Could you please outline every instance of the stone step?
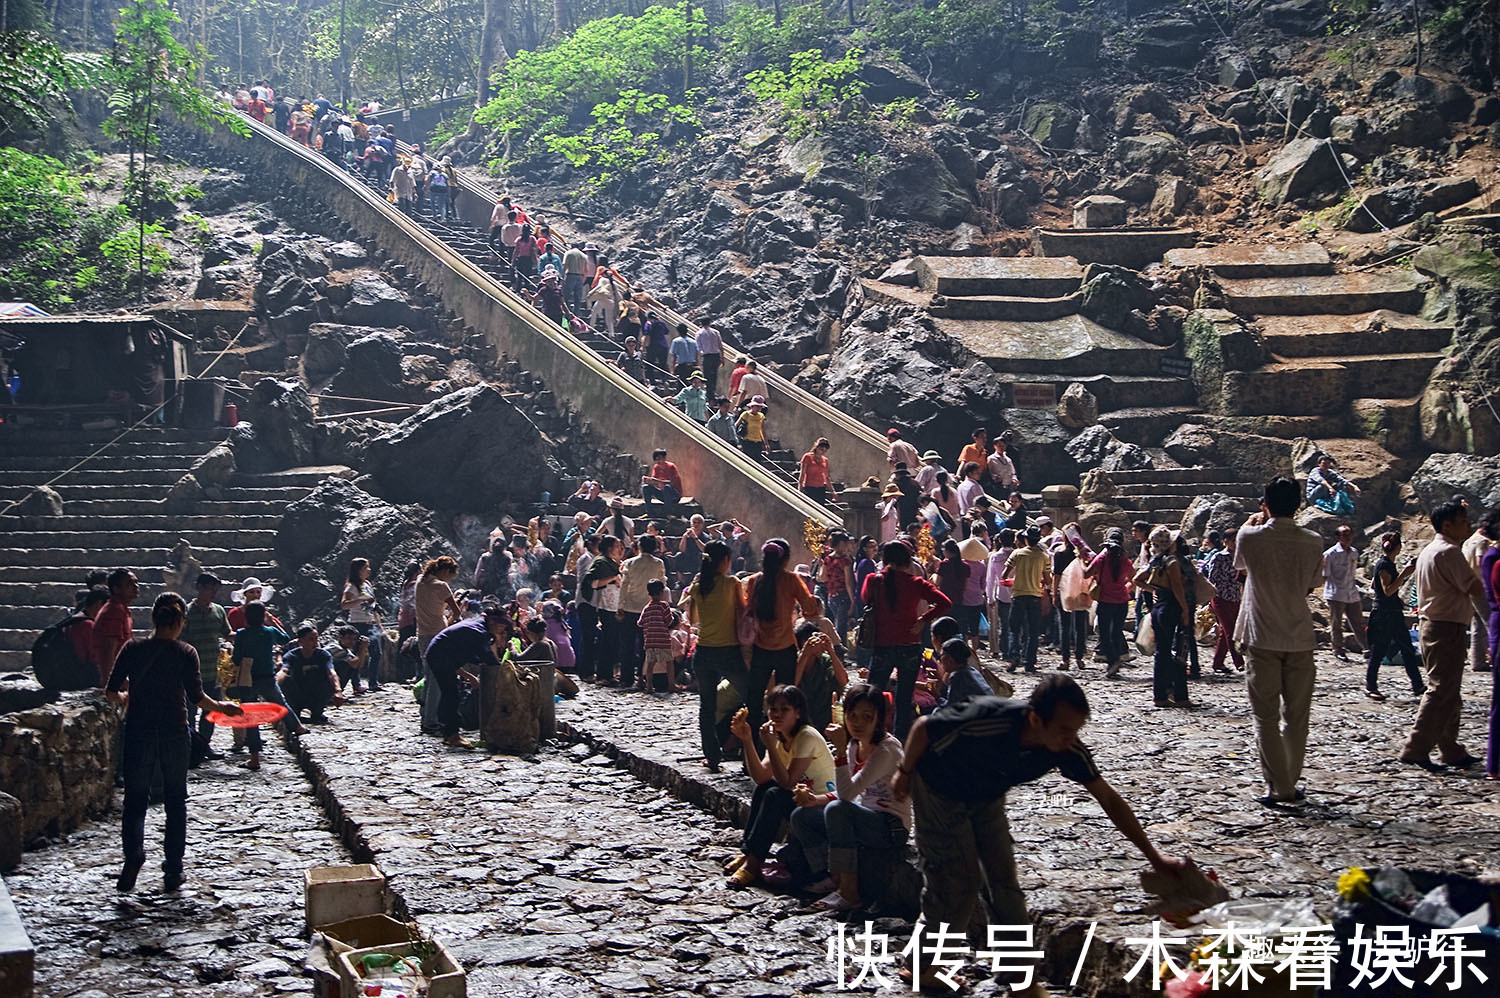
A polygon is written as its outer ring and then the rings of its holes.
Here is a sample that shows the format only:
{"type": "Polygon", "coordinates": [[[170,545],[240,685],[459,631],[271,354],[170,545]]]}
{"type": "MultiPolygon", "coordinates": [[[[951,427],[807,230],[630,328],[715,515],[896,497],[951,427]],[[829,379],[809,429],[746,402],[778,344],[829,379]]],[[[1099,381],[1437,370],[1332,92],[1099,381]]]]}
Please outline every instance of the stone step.
{"type": "Polygon", "coordinates": [[[1022,384],[1050,384],[1059,398],[1072,382],[1079,382],[1096,397],[1101,415],[1120,410],[1160,405],[1189,406],[1197,402],[1196,388],[1191,380],[1165,377],[1116,375],[1073,376],[1052,372],[1029,371],[999,371],[997,379],[1013,387],[1022,384]]]}
{"type": "MultiPolygon", "coordinates": [[[[33,586],[50,585],[61,587],[71,600],[71,594],[82,587],[86,572],[96,569],[104,570],[106,566],[89,563],[80,565],[6,565],[0,568],[0,584],[12,584],[33,586]]],[[[259,564],[238,564],[217,561],[205,565],[205,570],[212,572],[226,582],[250,576],[256,576],[264,580],[272,580],[271,569],[265,561],[259,564]]],[[[135,568],[144,593],[148,586],[158,586],[162,581],[162,568],[135,568]]],[[[17,603],[29,602],[24,599],[16,599],[17,603]]],[[[228,598],[226,593],[221,595],[221,601],[228,598]]],[[[238,558],[234,561],[244,562],[246,558],[238,558]]],[[[165,563],[164,557],[157,565],[165,563]]]]}
{"type": "MultiPolygon", "coordinates": [[[[0,605],[0,620],[17,633],[30,633],[31,639],[22,646],[28,649],[41,630],[58,622],[71,611],[72,601],[70,597],[65,604],[60,602],[56,605],[0,605]]],[[[138,632],[150,630],[152,601],[143,596],[131,608],[133,628],[138,632]]]]}
{"type": "Polygon", "coordinates": [[[89,547],[149,548],[159,546],[170,548],[179,539],[185,539],[195,547],[224,548],[268,548],[274,545],[276,536],[275,529],[139,530],[123,529],[117,530],[9,531],[4,536],[5,544],[36,550],[47,550],[89,547]]]}
{"type": "Polygon", "coordinates": [[[1064,257],[956,257],[918,256],[914,262],[919,286],[924,290],[947,296],[1011,296],[1049,298],[1068,295],[1077,290],[1082,282],[1083,271],[1077,260],[1064,257]]]}
{"type": "Polygon", "coordinates": [[[181,453],[141,455],[133,454],[118,454],[108,451],[96,458],[85,455],[28,455],[8,453],[0,458],[0,469],[11,471],[31,471],[44,473],[39,477],[44,478],[72,467],[80,462],[84,462],[79,470],[130,470],[139,469],[162,470],[176,470],[184,474],[201,456],[181,453]]]}
{"type": "Polygon", "coordinates": [[[1330,415],[1341,413],[1353,397],[1348,368],[1339,363],[1318,359],[1270,363],[1250,371],[1226,372],[1224,383],[1226,403],[1235,415],[1330,415]]]}
{"type": "Polygon", "coordinates": [[[931,311],[934,317],[949,319],[1009,320],[1038,322],[1063,318],[1077,313],[1080,299],[1079,295],[1071,294],[1064,297],[1017,297],[995,296],[951,297],[935,294],[932,298],[931,311]]]}
{"type": "Polygon", "coordinates": [[[0,649],[0,673],[21,673],[30,668],[30,644],[24,649],[0,649]]]}
{"type": "Polygon", "coordinates": [[[1381,309],[1415,314],[1422,308],[1426,281],[1411,271],[1391,271],[1325,275],[1297,278],[1286,277],[1227,279],[1220,281],[1231,309],[1248,315],[1276,315],[1353,314],[1381,309]]]}
{"type": "Polygon", "coordinates": [[[280,487],[254,487],[232,486],[222,489],[221,494],[222,501],[231,502],[258,503],[267,507],[266,511],[270,512],[273,507],[280,508],[304,497],[312,491],[315,486],[305,485],[288,485],[280,487]]]}
{"type": "MultiPolygon", "coordinates": [[[[1189,497],[1176,496],[1138,495],[1122,493],[1116,496],[1116,501],[1122,509],[1133,512],[1150,513],[1155,518],[1165,522],[1178,522],[1191,506],[1197,495],[1189,497]]],[[[1243,507],[1247,514],[1256,511],[1259,507],[1258,499],[1241,497],[1243,507]]],[[[1209,489],[1198,495],[1212,495],[1217,490],[1209,489]]]]}
{"type": "Polygon", "coordinates": [[[1289,277],[1329,274],[1333,272],[1333,264],[1326,250],[1316,242],[1291,245],[1232,245],[1168,250],[1163,261],[1170,267],[1206,267],[1222,278],[1289,277]]]}
{"type": "MultiPolygon", "coordinates": [[[[207,500],[192,504],[192,516],[223,518],[228,522],[245,518],[266,516],[278,521],[286,503],[279,499],[272,501],[225,501],[207,500]]],[[[152,514],[150,504],[138,499],[87,499],[65,500],[64,513],[69,516],[92,517],[129,516],[139,515],[162,516],[164,520],[180,521],[180,517],[152,514]]]]}
{"type": "Polygon", "coordinates": [[[359,476],[353,468],[340,465],[318,466],[298,467],[272,473],[255,475],[237,474],[232,481],[233,485],[246,488],[283,488],[295,486],[301,486],[312,489],[330,477],[335,478],[352,479],[359,476]]]}
{"type": "Polygon", "coordinates": [[[1207,466],[1198,467],[1109,472],[1110,479],[1117,486],[1133,486],[1139,484],[1165,484],[1169,483],[1183,485],[1234,480],[1234,473],[1226,468],[1207,466]]]}
{"type": "Polygon", "coordinates": [[[1238,496],[1247,498],[1261,496],[1261,488],[1251,483],[1235,480],[1227,475],[1216,481],[1190,482],[1156,482],[1152,481],[1123,484],[1115,483],[1120,492],[1136,496],[1152,496],[1176,498],[1188,501],[1199,495],[1214,493],[1238,496]]]}
{"type": "Polygon", "coordinates": [[[1183,228],[1134,228],[1121,227],[1106,229],[1058,229],[1038,228],[1033,232],[1032,249],[1034,255],[1048,257],[1071,257],[1082,263],[1099,263],[1116,264],[1139,269],[1161,260],[1168,250],[1193,247],[1199,239],[1196,231],[1183,228]]]}
{"type": "Polygon", "coordinates": [[[1422,394],[1436,366],[1447,357],[1441,353],[1411,353],[1386,356],[1358,356],[1318,358],[1322,360],[1341,364],[1349,373],[1351,398],[1404,399],[1422,394]]]}
{"type": "Polygon", "coordinates": [[[1271,353],[1283,357],[1327,357],[1340,355],[1425,353],[1444,350],[1452,341],[1453,326],[1387,310],[1347,315],[1288,315],[1266,316],[1257,320],[1266,346],[1271,353]]]}
{"type": "Polygon", "coordinates": [[[90,430],[23,427],[7,422],[0,431],[0,450],[7,453],[28,448],[59,446],[91,449],[112,442],[114,446],[141,443],[201,446],[205,451],[228,437],[229,430],[220,427],[199,431],[142,426],[130,431],[123,440],[116,441],[123,429],[90,430]]]}
{"type": "MultiPolygon", "coordinates": [[[[92,470],[90,464],[81,469],[70,473],[53,487],[61,489],[69,485],[99,485],[127,489],[142,485],[156,485],[169,486],[176,483],[183,475],[186,469],[170,470],[160,470],[153,468],[102,470],[92,470]]],[[[31,470],[0,470],[0,485],[33,486],[43,484],[50,476],[49,472],[31,470]]]]}
{"type": "Polygon", "coordinates": [[[1192,417],[1199,415],[1203,411],[1193,406],[1164,406],[1119,409],[1101,415],[1099,421],[1119,439],[1141,445],[1155,445],[1192,417]]]}
{"type": "MultiPolygon", "coordinates": [[[[168,563],[171,544],[165,546],[151,545],[143,547],[117,548],[88,547],[43,549],[25,548],[0,548],[0,565],[23,567],[56,567],[56,575],[77,575],[80,579],[89,570],[120,567],[157,572],[151,578],[159,578],[160,567],[168,563]]],[[[211,571],[220,565],[250,565],[268,568],[275,563],[275,551],[269,548],[246,547],[224,548],[199,547],[194,545],[194,557],[211,571]]],[[[0,542],[11,543],[11,537],[0,537],[0,542]]]]}
{"type": "MultiPolygon", "coordinates": [[[[143,485],[114,484],[108,485],[94,485],[74,483],[71,477],[51,487],[63,497],[65,505],[71,500],[122,500],[138,503],[162,499],[178,479],[169,484],[143,485]]],[[[23,498],[44,481],[41,476],[31,483],[0,483],[0,504],[23,498]]]]}
{"type": "Polygon", "coordinates": [[[141,513],[110,516],[83,515],[0,517],[0,530],[103,532],[133,531],[156,531],[186,536],[185,531],[239,531],[250,530],[273,531],[278,527],[282,518],[280,513],[260,513],[252,515],[176,515],[141,513]]]}
{"type": "Polygon", "coordinates": [[[1101,371],[1145,377],[1159,373],[1160,359],[1168,349],[1107,328],[1078,314],[1047,321],[962,320],[934,317],[938,330],[955,338],[999,373],[1037,372],[1085,376],[1101,371]]]}

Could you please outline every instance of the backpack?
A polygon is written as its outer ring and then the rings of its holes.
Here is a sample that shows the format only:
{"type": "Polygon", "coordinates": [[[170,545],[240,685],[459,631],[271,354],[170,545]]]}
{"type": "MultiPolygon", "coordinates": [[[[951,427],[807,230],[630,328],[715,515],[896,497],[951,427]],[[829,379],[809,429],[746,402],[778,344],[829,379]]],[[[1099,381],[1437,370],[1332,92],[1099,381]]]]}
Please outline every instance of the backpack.
{"type": "Polygon", "coordinates": [[[37,680],[44,688],[56,690],[73,690],[95,688],[99,683],[99,675],[95,667],[80,660],[74,651],[68,629],[86,618],[77,614],[72,614],[42,631],[32,646],[31,655],[32,670],[37,680]]]}

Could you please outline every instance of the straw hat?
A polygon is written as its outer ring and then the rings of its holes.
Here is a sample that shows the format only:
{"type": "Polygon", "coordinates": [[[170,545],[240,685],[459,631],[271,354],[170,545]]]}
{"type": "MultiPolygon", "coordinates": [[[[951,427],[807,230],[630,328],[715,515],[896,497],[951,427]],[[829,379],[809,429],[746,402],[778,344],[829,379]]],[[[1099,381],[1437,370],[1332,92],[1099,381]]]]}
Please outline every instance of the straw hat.
{"type": "Polygon", "coordinates": [[[764,397],[760,395],[755,395],[751,400],[747,407],[750,409],[763,410],[767,408],[764,397]]]}
{"type": "Polygon", "coordinates": [[[899,498],[902,494],[901,489],[893,484],[887,484],[881,494],[881,499],[892,498],[899,498]]]}

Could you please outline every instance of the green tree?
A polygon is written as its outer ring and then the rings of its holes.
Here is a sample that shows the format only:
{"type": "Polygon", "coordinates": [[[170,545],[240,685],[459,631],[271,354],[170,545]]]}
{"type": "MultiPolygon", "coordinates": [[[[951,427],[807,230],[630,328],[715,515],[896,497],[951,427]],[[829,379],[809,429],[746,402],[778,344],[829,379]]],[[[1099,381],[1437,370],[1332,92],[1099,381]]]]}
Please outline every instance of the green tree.
{"type": "Polygon", "coordinates": [[[157,147],[163,116],[170,113],[192,122],[209,125],[222,124],[246,135],[249,127],[229,109],[215,102],[194,84],[198,60],[173,36],[173,27],[182,21],[164,0],[133,0],[119,11],[116,37],[108,62],[109,85],[107,132],[128,146],[127,203],[134,198],[137,224],[137,298],[144,300],[149,259],[146,243],[151,205],[156,193],[151,182],[151,152],[157,147]]]}
{"type": "Polygon", "coordinates": [[[0,136],[25,127],[41,127],[58,108],[71,108],[68,91],[91,88],[102,79],[106,60],[100,54],[67,52],[37,33],[16,30],[0,33],[0,136]]]}

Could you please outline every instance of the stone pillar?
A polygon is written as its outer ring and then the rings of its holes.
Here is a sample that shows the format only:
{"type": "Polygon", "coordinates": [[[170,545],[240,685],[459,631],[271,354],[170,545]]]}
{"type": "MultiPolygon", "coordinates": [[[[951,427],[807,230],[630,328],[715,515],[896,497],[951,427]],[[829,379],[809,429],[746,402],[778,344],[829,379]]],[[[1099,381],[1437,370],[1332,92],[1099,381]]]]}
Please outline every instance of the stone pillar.
{"type": "Polygon", "coordinates": [[[880,488],[846,488],[837,496],[849,509],[844,515],[845,529],[857,542],[860,536],[867,535],[878,538],[880,522],[877,506],[879,501],[880,488]]]}
{"type": "Polygon", "coordinates": [[[1074,485],[1052,485],[1044,488],[1041,493],[1045,513],[1051,517],[1056,527],[1060,529],[1065,525],[1078,519],[1078,503],[1079,489],[1074,485]]]}

